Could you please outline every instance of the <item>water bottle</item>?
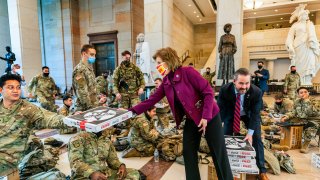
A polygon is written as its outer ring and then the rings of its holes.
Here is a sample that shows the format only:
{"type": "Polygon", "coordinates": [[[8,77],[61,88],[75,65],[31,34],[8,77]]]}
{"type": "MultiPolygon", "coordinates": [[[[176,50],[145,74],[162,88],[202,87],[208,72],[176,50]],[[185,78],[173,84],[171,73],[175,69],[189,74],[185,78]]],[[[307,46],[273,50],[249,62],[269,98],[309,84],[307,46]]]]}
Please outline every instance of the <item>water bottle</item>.
{"type": "Polygon", "coordinates": [[[159,153],[158,149],[155,149],[154,154],[154,160],[155,162],[159,162],[159,153]]]}

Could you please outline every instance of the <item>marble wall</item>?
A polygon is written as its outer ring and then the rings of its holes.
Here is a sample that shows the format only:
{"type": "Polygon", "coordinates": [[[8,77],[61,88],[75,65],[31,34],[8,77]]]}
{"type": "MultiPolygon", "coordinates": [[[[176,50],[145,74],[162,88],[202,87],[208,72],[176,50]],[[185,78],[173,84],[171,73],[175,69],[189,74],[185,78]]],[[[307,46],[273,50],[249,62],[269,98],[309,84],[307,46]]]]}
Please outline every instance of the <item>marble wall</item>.
{"type": "MultiPolygon", "coordinates": [[[[7,1],[5,0],[1,0],[0,3],[0,24],[1,24],[3,28],[0,28],[0,56],[3,57],[6,52],[5,47],[7,46],[11,46],[10,37],[9,23],[8,10],[7,1]]],[[[1,60],[0,61],[0,73],[2,74],[5,70],[6,66],[6,62],[1,60]]],[[[13,50],[14,52],[14,49],[13,50]]]]}

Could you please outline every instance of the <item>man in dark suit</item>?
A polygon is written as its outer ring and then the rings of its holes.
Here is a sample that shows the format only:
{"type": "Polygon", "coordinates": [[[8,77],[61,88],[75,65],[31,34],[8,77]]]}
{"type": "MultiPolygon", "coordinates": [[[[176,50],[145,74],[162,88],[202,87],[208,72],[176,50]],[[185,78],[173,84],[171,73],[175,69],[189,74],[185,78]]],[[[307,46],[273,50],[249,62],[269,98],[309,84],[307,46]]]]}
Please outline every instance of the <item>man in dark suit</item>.
{"type": "Polygon", "coordinates": [[[262,61],[258,61],[258,70],[256,70],[252,76],[255,77],[254,84],[260,88],[262,92],[262,96],[264,93],[264,92],[268,92],[268,86],[267,82],[269,79],[269,71],[266,69],[264,69],[264,62],[262,61]]]}
{"type": "Polygon", "coordinates": [[[219,93],[218,102],[221,118],[224,123],[224,135],[239,135],[240,127],[240,121],[244,122],[247,129],[248,129],[248,133],[244,139],[247,140],[252,144],[256,151],[256,155],[257,165],[260,170],[260,176],[259,174],[261,180],[268,180],[266,173],[266,169],[264,165],[264,153],[263,144],[261,140],[261,132],[260,121],[261,123],[260,111],[262,104],[262,93],[260,89],[254,85],[250,84],[250,74],[248,70],[244,68],[239,68],[235,73],[233,82],[223,85],[219,93]]]}

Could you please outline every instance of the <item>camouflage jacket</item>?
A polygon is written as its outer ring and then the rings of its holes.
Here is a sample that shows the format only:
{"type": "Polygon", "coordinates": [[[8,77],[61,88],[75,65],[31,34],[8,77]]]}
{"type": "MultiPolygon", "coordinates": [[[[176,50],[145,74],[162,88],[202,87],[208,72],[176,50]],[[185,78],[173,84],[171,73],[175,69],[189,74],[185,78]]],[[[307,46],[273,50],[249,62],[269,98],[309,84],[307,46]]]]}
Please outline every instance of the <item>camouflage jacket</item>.
{"type": "Polygon", "coordinates": [[[116,170],[120,167],[121,163],[118,158],[116,151],[112,143],[108,137],[106,131],[103,131],[101,136],[99,138],[96,134],[83,131],[77,135],[71,138],[69,143],[68,154],[70,164],[72,171],[72,179],[89,179],[89,177],[93,172],[98,171],[104,173],[108,176],[112,175],[111,174],[111,170],[116,170]]]}
{"type": "Polygon", "coordinates": [[[63,120],[64,116],[58,115],[38,107],[24,100],[19,100],[12,108],[8,109],[3,107],[3,101],[1,98],[0,103],[0,164],[0,176],[6,174],[16,168],[19,162],[25,154],[27,149],[26,145],[29,137],[32,133],[34,129],[51,128],[59,128],[64,127],[63,120]]]}
{"type": "Polygon", "coordinates": [[[296,72],[295,74],[290,73],[286,74],[285,78],[284,89],[285,90],[294,90],[294,91],[300,87],[301,83],[300,79],[300,75],[296,72]]]}
{"type": "Polygon", "coordinates": [[[206,79],[212,87],[212,80],[213,78],[216,74],[215,70],[214,72],[207,74],[207,72],[204,72],[202,75],[202,77],[206,79]]]}
{"type": "Polygon", "coordinates": [[[139,68],[137,66],[130,62],[130,66],[128,67],[127,67],[122,64],[115,69],[113,79],[114,86],[113,87],[113,93],[115,94],[119,93],[136,94],[136,96],[139,89],[140,88],[144,89],[145,87],[145,83],[143,74],[139,68]],[[121,81],[124,81],[128,86],[128,90],[124,87],[119,87],[121,81]]]}
{"type": "MultiPolygon", "coordinates": [[[[165,113],[169,112],[170,109],[168,101],[166,97],[162,98],[158,103],[163,104],[167,104],[167,106],[163,108],[158,108],[156,109],[157,113],[165,113]]],[[[153,88],[150,92],[150,95],[153,95],[155,93],[156,89],[155,87],[154,90],[153,88]]]]}
{"type": "Polygon", "coordinates": [[[284,114],[290,118],[294,118],[294,117],[303,119],[307,119],[311,117],[318,117],[320,114],[319,110],[316,108],[315,103],[316,102],[315,99],[312,98],[304,100],[300,98],[297,98],[294,103],[293,109],[291,112],[284,114]]]}
{"type": "Polygon", "coordinates": [[[68,107],[65,105],[64,105],[58,110],[58,114],[65,116],[69,116],[70,115],[70,111],[68,107]]]}
{"type": "Polygon", "coordinates": [[[284,99],[281,105],[276,105],[278,104],[274,103],[274,109],[275,113],[285,114],[291,112],[293,108],[293,101],[292,101],[289,99],[284,99]]]}
{"type": "Polygon", "coordinates": [[[108,83],[107,79],[104,78],[104,76],[99,76],[97,77],[96,78],[96,88],[97,94],[100,94],[101,92],[108,93],[108,83]]]}
{"type": "Polygon", "coordinates": [[[159,132],[155,129],[154,122],[153,120],[149,120],[144,113],[142,113],[133,120],[131,121],[132,125],[130,129],[129,136],[128,134],[130,145],[133,147],[135,147],[144,143],[145,142],[154,142],[158,139],[159,135],[159,132]]]}
{"type": "Polygon", "coordinates": [[[95,76],[92,67],[89,65],[84,64],[81,60],[80,62],[74,69],[72,79],[72,85],[75,92],[75,94],[77,98],[75,104],[75,105],[78,111],[79,110],[84,111],[98,106],[98,101],[96,91],[96,85],[95,76]]]}
{"type": "Polygon", "coordinates": [[[29,84],[28,89],[29,93],[31,93],[36,96],[53,97],[54,94],[57,94],[57,91],[55,82],[52,77],[48,76],[49,77],[45,77],[41,74],[37,75],[38,76],[33,77],[29,84]]]}

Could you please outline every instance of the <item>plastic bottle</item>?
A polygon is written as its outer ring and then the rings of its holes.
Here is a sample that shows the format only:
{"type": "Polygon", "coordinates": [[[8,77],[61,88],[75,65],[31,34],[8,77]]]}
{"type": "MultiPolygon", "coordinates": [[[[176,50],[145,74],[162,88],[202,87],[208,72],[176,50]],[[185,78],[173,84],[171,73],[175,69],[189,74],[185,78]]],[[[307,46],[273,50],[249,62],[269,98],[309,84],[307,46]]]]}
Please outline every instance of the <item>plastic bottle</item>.
{"type": "Polygon", "coordinates": [[[158,149],[155,149],[154,154],[154,160],[155,162],[159,162],[159,153],[158,149]]]}

